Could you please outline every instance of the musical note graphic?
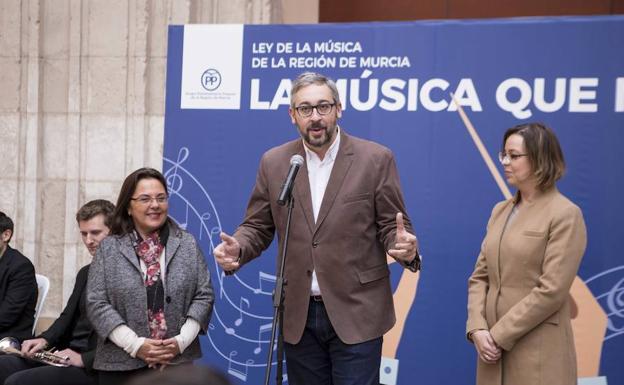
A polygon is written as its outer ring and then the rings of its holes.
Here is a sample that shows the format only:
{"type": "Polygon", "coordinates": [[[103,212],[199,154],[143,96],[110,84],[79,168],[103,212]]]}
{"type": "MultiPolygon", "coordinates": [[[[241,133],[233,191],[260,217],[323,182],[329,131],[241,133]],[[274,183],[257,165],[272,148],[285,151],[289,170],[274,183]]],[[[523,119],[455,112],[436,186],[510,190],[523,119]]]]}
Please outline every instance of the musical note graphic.
{"type": "Polygon", "coordinates": [[[229,355],[228,373],[241,380],[245,382],[247,381],[248,371],[249,366],[255,362],[251,359],[248,359],[244,364],[240,364],[231,358],[235,357],[238,354],[237,351],[231,351],[229,355]]]}
{"type": "Polygon", "coordinates": [[[185,146],[179,150],[178,155],[176,162],[172,162],[174,165],[172,169],[165,175],[170,195],[174,194],[179,192],[183,186],[183,179],[178,173],[181,164],[185,162],[189,155],[189,151],[185,146]]]}
{"type": "MultiPolygon", "coordinates": [[[[219,236],[221,231],[219,227],[215,227],[210,230],[210,238],[213,239],[219,239],[219,236]]],[[[213,251],[213,249],[211,247],[210,253],[214,252],[213,251]]]]}
{"type": "Polygon", "coordinates": [[[245,303],[249,309],[250,304],[249,300],[243,297],[241,297],[239,305],[239,318],[235,320],[235,324],[237,327],[241,325],[243,321],[243,313],[242,311],[243,303],[245,303]]]}
{"type": "Polygon", "coordinates": [[[185,215],[185,220],[182,222],[178,222],[178,224],[182,229],[186,230],[188,226],[189,210],[189,206],[190,205],[186,204],[185,215]]]}
{"type": "Polygon", "coordinates": [[[221,270],[219,282],[221,283],[219,286],[219,298],[221,299],[223,298],[224,290],[222,282],[225,277],[225,272],[221,270]]]}
{"type": "MultiPolygon", "coordinates": [[[[208,228],[208,224],[212,217],[212,214],[208,212],[204,212],[201,216],[200,219],[202,226],[203,227],[208,228]]],[[[219,237],[218,236],[221,230],[217,228],[213,228],[210,230],[210,234],[211,238],[215,236],[219,237]]],[[[200,241],[202,238],[203,234],[201,231],[199,235],[200,241]]]]}
{"type": "Polygon", "coordinates": [[[258,279],[259,283],[259,287],[253,290],[254,294],[263,294],[268,295],[272,294],[272,291],[276,281],[275,275],[269,274],[259,270],[258,279]],[[264,286],[270,286],[268,287],[262,287],[264,286]]]}
{"type": "MultiPolygon", "coordinates": [[[[270,298],[275,282],[275,276],[261,271],[256,274],[252,273],[251,277],[257,277],[257,282],[247,283],[238,273],[228,278],[214,259],[213,250],[221,242],[220,235],[222,228],[218,212],[206,189],[200,182],[184,165],[193,156],[187,147],[181,147],[173,160],[165,156],[163,173],[168,184],[169,200],[169,215],[181,228],[193,234],[205,255],[209,271],[213,279],[214,288],[219,294],[214,305],[212,318],[205,338],[213,351],[227,363],[227,372],[233,377],[244,382],[258,374],[252,373],[252,369],[265,371],[266,362],[255,362],[253,352],[258,355],[262,350],[262,344],[267,344],[271,329],[270,298]],[[267,314],[259,314],[253,311],[255,307],[266,310],[267,314]],[[253,298],[241,294],[242,289],[254,294],[253,298]]],[[[271,365],[278,364],[275,359],[271,365]]]]}
{"type": "Polygon", "coordinates": [[[261,344],[262,342],[266,342],[268,343],[270,341],[263,341],[262,338],[263,335],[266,334],[272,330],[272,323],[268,323],[268,324],[261,325],[258,330],[258,345],[254,350],[254,354],[259,354],[262,350],[261,344]]]}

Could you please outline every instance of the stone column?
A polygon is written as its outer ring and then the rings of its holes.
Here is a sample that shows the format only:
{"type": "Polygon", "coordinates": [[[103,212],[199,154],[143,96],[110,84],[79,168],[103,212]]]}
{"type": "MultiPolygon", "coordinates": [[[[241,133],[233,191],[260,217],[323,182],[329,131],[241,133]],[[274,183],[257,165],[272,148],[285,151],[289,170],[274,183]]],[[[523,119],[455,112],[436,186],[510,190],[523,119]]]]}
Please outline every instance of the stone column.
{"type": "Polygon", "coordinates": [[[12,217],[16,225],[12,246],[18,248],[34,262],[37,272],[50,277],[51,285],[42,316],[56,317],[69,297],[78,269],[92,260],[81,243],[75,219],[76,210],[89,199],[104,198],[115,202],[123,178],[131,171],[142,166],[162,167],[167,28],[168,24],[207,23],[282,23],[282,0],[0,0],[0,210],[12,217]]]}

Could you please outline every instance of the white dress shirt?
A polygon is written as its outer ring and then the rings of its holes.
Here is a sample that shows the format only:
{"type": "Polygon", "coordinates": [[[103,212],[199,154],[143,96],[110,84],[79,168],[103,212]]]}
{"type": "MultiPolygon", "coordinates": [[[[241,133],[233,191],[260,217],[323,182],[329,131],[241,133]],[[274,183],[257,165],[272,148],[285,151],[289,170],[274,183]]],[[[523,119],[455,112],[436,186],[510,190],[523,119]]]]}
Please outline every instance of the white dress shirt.
{"type": "MultiPolygon", "coordinates": [[[[336,137],[324,156],[322,161],[317,154],[308,148],[305,142],[303,142],[306,155],[306,161],[309,180],[314,219],[316,223],[325,192],[338,151],[340,142],[340,132],[338,127],[336,133],[336,137]]],[[[321,295],[321,291],[317,279],[315,269],[312,274],[311,295],[321,295]]]]}

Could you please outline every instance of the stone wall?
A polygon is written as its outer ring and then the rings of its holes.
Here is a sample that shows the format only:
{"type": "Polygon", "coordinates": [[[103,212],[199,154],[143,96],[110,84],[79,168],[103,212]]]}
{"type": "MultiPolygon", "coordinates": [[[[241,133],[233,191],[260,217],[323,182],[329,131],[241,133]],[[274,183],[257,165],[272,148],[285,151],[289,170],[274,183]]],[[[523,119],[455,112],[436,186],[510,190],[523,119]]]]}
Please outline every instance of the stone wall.
{"type": "MultiPolygon", "coordinates": [[[[89,199],[104,198],[114,202],[124,177],[137,167],[148,166],[160,169],[162,164],[167,25],[194,23],[284,23],[282,8],[295,9],[301,0],[126,0],[0,0],[0,209],[14,219],[16,227],[12,244],[32,260],[38,273],[50,277],[51,287],[42,316],[57,316],[69,297],[77,270],[92,259],[82,245],[74,218],[76,210],[89,199]]],[[[297,22],[314,22],[318,19],[318,2],[314,2],[317,13],[297,18],[297,22]]]]}

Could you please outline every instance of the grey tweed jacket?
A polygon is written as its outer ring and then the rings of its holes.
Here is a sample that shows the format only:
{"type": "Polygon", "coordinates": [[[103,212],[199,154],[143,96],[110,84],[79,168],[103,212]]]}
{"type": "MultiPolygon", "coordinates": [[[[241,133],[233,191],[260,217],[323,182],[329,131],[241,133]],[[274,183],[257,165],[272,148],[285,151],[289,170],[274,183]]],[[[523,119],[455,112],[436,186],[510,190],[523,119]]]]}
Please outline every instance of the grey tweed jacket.
{"type": "MultiPolygon", "coordinates": [[[[133,358],[106,337],[119,325],[125,324],[142,337],[149,337],[147,314],[147,296],[143,281],[143,275],[129,235],[122,236],[110,236],[103,240],[91,265],[87,286],[87,315],[98,335],[98,341],[94,365],[95,369],[109,371],[123,371],[136,369],[146,366],[145,362],[138,358],[133,358]]],[[[201,325],[201,335],[206,333],[213,307],[214,295],[209,273],[202,253],[194,237],[182,229],[172,226],[165,250],[165,261],[166,267],[164,312],[168,328],[166,338],[176,336],[189,316],[201,325]]],[[[198,337],[183,352],[174,359],[173,364],[191,361],[202,356],[198,337]]]]}

